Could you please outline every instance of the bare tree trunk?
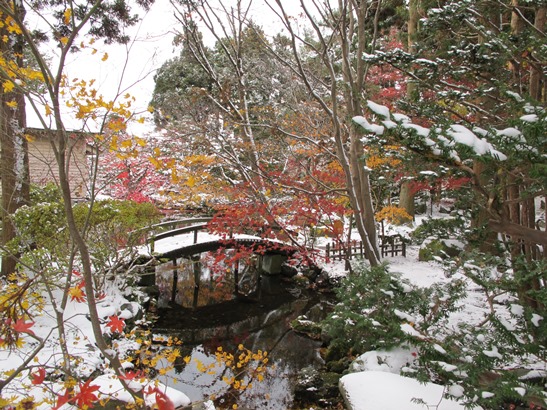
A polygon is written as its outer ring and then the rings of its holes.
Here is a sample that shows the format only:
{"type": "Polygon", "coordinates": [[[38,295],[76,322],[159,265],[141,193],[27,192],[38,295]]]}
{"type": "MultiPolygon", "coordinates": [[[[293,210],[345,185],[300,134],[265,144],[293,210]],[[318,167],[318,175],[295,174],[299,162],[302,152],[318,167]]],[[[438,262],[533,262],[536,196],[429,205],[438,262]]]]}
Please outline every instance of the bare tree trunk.
{"type": "Polygon", "coordinates": [[[511,14],[511,24],[510,22],[511,29],[511,33],[514,34],[518,34],[522,31],[524,24],[518,12],[519,2],[519,0],[511,0],[511,5],[513,9],[512,13],[511,14]]]}
{"type": "MultiPolygon", "coordinates": [[[[14,87],[14,91],[6,92],[4,86],[0,91],[0,145],[1,149],[0,160],[1,196],[0,215],[2,219],[2,235],[0,245],[3,247],[17,235],[11,219],[14,212],[29,201],[29,169],[28,144],[23,132],[26,126],[25,101],[23,95],[14,87]]],[[[0,51],[5,59],[11,58],[18,66],[22,66],[22,55],[23,45],[21,36],[17,36],[14,43],[0,41],[0,51]]],[[[15,255],[11,255],[4,249],[2,256],[2,263],[1,274],[5,276],[15,270],[16,260],[15,255]]],[[[16,35],[8,32],[5,25],[0,30],[0,37],[12,37],[16,35]]],[[[24,19],[25,11],[21,3],[17,11],[20,19],[24,19]]]]}
{"type": "MultiPolygon", "coordinates": [[[[531,64],[530,69],[529,92],[531,97],[540,102],[545,102],[546,98],[544,91],[545,87],[541,87],[543,82],[545,85],[545,80],[541,66],[539,61],[537,64],[531,64]]],[[[536,11],[534,25],[539,31],[544,32],[547,20],[547,6],[540,6],[536,11]]]]}
{"type": "MultiPolygon", "coordinates": [[[[416,54],[416,44],[418,30],[419,16],[419,4],[421,0],[408,0],[408,18],[407,23],[408,31],[407,42],[408,52],[411,54],[416,54]]],[[[415,80],[409,79],[407,83],[407,96],[411,99],[415,97],[416,87],[415,80]]]]}
{"type": "Polygon", "coordinates": [[[412,181],[406,180],[401,183],[399,198],[399,207],[404,209],[414,220],[415,214],[415,204],[414,200],[415,198],[415,194],[412,189],[412,181]]]}

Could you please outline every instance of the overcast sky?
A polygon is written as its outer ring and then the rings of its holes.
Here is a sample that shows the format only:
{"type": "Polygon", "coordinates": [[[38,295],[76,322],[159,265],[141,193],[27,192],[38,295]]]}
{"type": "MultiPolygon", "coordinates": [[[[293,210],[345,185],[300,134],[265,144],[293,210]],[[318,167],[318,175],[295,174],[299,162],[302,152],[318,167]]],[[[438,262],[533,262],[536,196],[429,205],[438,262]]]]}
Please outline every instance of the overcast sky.
{"type": "MultiPolygon", "coordinates": [[[[83,51],[70,56],[66,66],[66,71],[72,79],[77,78],[86,80],[95,79],[99,94],[103,95],[106,100],[111,100],[120,86],[123,93],[128,92],[138,100],[133,108],[137,111],[146,111],[151,98],[154,87],[153,77],[155,72],[165,61],[178,55],[179,51],[172,44],[173,37],[180,27],[174,16],[173,8],[168,0],[157,0],[146,15],[142,13],[143,20],[129,31],[133,40],[128,46],[116,45],[105,46],[99,43],[95,44],[100,51],[93,56],[89,51],[83,51]],[[105,52],[109,55],[108,59],[104,63],[101,59],[105,52]]],[[[251,15],[269,34],[278,31],[281,25],[275,22],[275,16],[262,0],[253,0],[251,15]]],[[[298,0],[285,0],[292,15],[299,12],[298,0]]],[[[135,133],[142,134],[152,129],[151,125],[143,126],[136,124],[130,130],[135,133]]],[[[28,113],[28,126],[40,127],[37,117],[32,113],[28,113]]],[[[67,119],[66,127],[70,129],[77,129],[82,126],[67,119]]],[[[228,5],[235,0],[223,0],[223,5],[228,5]]],[[[53,46],[48,52],[55,53],[57,48],[53,46]]]]}

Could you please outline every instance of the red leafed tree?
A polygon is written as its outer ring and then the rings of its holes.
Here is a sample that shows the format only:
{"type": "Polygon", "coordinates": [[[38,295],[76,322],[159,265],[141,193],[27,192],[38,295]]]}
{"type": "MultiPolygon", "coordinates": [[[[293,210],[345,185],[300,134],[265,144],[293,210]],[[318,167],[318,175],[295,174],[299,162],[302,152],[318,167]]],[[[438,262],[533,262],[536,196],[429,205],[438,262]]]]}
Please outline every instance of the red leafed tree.
{"type": "Polygon", "coordinates": [[[144,138],[133,136],[125,132],[125,124],[120,124],[120,119],[115,119],[107,129],[106,138],[101,141],[95,141],[95,149],[98,153],[97,176],[97,189],[99,193],[107,195],[116,199],[129,200],[140,202],[152,202],[152,196],[168,189],[170,178],[169,171],[163,171],[158,158],[161,152],[160,139],[144,138]]]}

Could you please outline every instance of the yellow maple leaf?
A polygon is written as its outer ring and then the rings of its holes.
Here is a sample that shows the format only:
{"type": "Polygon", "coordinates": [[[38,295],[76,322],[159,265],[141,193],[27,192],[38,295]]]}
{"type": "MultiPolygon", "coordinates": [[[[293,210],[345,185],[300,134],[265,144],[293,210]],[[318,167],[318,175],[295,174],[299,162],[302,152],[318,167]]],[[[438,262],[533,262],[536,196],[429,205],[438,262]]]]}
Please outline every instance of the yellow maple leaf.
{"type": "Polygon", "coordinates": [[[84,302],[86,296],[84,292],[80,286],[76,286],[71,288],[70,288],[68,293],[71,298],[71,300],[74,300],[78,302],[84,302]]]}
{"type": "Polygon", "coordinates": [[[64,45],[66,45],[68,42],[68,37],[65,36],[60,38],[60,42],[64,45]]]}
{"type": "Polygon", "coordinates": [[[132,147],[132,141],[130,140],[126,140],[124,141],[120,144],[121,146],[121,148],[128,148],[132,147]]]}
{"type": "Polygon", "coordinates": [[[195,178],[192,176],[190,176],[187,178],[186,185],[190,187],[194,187],[196,182],[195,178]]]}
{"type": "Polygon", "coordinates": [[[153,157],[149,157],[148,160],[153,164],[156,169],[161,169],[162,167],[160,161],[157,160],[153,157]]]}
{"type": "Polygon", "coordinates": [[[5,104],[9,107],[14,109],[17,108],[18,105],[17,102],[12,100],[12,101],[5,102],[7,103],[5,104]]]}
{"type": "Polygon", "coordinates": [[[146,140],[142,138],[136,137],[134,139],[137,144],[142,147],[146,146],[146,140]]]}
{"type": "Polygon", "coordinates": [[[104,54],[101,60],[104,61],[106,61],[108,58],[108,53],[104,53],[104,54]]]}
{"type": "Polygon", "coordinates": [[[10,92],[14,89],[14,85],[15,86],[13,82],[9,80],[8,80],[4,82],[3,81],[2,87],[3,85],[3,91],[7,93],[8,92],[10,92]]]}
{"type": "Polygon", "coordinates": [[[51,116],[52,112],[51,108],[47,103],[45,106],[45,115],[47,116],[51,116]]]}
{"type": "Polygon", "coordinates": [[[70,9],[66,9],[63,15],[64,17],[64,23],[68,25],[70,22],[72,15],[72,9],[68,8],[70,9]]]}

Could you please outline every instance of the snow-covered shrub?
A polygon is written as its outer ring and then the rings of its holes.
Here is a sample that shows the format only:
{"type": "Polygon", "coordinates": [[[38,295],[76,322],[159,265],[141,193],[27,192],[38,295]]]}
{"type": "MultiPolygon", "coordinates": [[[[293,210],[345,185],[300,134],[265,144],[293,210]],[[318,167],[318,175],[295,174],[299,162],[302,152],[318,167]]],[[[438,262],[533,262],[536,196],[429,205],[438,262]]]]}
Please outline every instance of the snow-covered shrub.
{"type": "MultiPolygon", "coordinates": [[[[473,252],[445,262],[450,269],[448,282],[425,289],[416,288],[389,271],[386,266],[371,268],[360,265],[355,267],[356,275],[345,278],[337,292],[340,302],[322,325],[332,338],[331,349],[353,355],[375,350],[391,350],[396,347],[411,348],[417,358],[402,368],[406,375],[426,382],[433,382],[452,387],[446,390],[453,397],[467,404],[479,404],[485,409],[497,409],[510,403],[545,406],[544,386],[547,375],[546,346],[547,324],[536,308],[521,304],[516,294],[525,291],[519,285],[519,277],[523,278],[522,283],[528,283],[525,275],[539,275],[547,271],[545,262],[523,263],[521,272],[516,272],[501,258],[473,252]],[[488,309],[483,316],[467,316],[470,309],[460,312],[461,306],[472,304],[482,305],[485,299],[488,309]]],[[[529,289],[525,293],[541,305],[547,298],[540,290],[529,289]]]]}
{"type": "Polygon", "coordinates": [[[427,238],[446,239],[457,237],[461,238],[468,223],[468,219],[458,216],[454,218],[430,218],[423,220],[421,224],[414,231],[411,236],[413,242],[417,244],[423,243],[427,238]]]}
{"type": "Polygon", "coordinates": [[[397,273],[390,272],[387,265],[369,267],[359,263],[354,269],[355,274],[344,279],[337,291],[337,296],[340,302],[335,306],[333,311],[324,322],[325,331],[331,336],[331,348],[355,354],[360,354],[370,350],[387,349],[414,341],[414,334],[428,331],[443,322],[451,312],[457,309],[456,304],[463,294],[463,284],[458,280],[426,289],[416,287],[400,277],[397,273]]]}

